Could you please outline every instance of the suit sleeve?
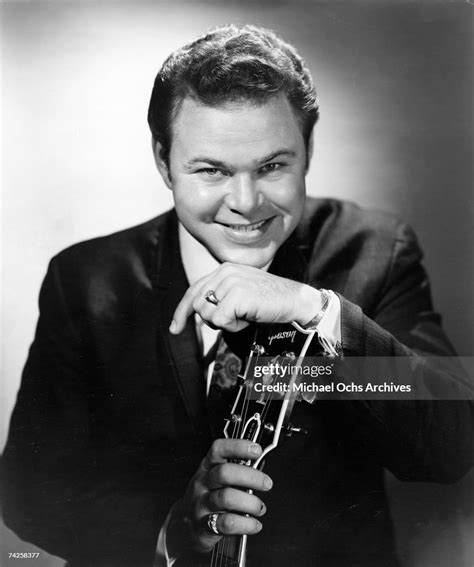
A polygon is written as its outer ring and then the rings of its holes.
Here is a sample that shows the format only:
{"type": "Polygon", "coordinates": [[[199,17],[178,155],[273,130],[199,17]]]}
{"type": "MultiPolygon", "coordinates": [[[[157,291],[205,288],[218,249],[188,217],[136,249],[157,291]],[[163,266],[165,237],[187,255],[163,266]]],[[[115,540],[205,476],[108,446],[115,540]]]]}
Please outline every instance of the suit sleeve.
{"type": "Polygon", "coordinates": [[[88,366],[84,342],[70,315],[64,294],[58,262],[52,260],[40,294],[40,316],[34,341],[31,347],[11,423],[8,442],[2,461],[3,512],[5,523],[21,537],[52,553],[68,560],[72,566],[89,566],[152,565],[159,529],[175,497],[172,490],[167,491],[167,486],[171,481],[168,467],[156,467],[156,471],[142,472],[137,455],[117,454],[105,447],[96,445],[94,434],[95,424],[89,408],[92,392],[89,382],[94,374],[88,366]]]}
{"type": "Polygon", "coordinates": [[[471,468],[474,460],[474,443],[473,438],[474,408],[472,400],[472,384],[455,357],[455,352],[442,330],[439,315],[433,311],[428,280],[421,262],[422,255],[413,232],[405,225],[400,225],[388,271],[371,317],[364,314],[362,308],[341,296],[341,334],[345,356],[368,357],[413,357],[414,370],[406,380],[429,380],[431,392],[457,390],[462,393],[457,400],[437,399],[435,394],[416,400],[344,400],[346,416],[353,424],[348,429],[355,445],[360,446],[379,456],[379,463],[403,480],[450,482],[458,480],[471,468]],[[441,369],[430,363],[430,357],[445,357],[441,369]]]}

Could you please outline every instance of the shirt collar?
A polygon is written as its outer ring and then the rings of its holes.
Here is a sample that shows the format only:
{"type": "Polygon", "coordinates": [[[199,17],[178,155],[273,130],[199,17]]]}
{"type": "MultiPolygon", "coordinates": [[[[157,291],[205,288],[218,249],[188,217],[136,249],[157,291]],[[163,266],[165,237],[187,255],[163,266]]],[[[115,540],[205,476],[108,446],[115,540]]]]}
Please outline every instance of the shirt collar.
{"type": "Polygon", "coordinates": [[[181,256],[186,276],[190,285],[193,285],[196,281],[217,269],[220,264],[200,242],[189,233],[181,223],[179,223],[179,241],[181,256]]]}
{"type": "MultiPolygon", "coordinates": [[[[196,281],[212,272],[219,267],[220,262],[214,258],[204,245],[203,245],[187,231],[185,227],[179,221],[179,238],[180,252],[186,276],[190,285],[193,285],[196,281]]],[[[267,272],[271,262],[269,263],[261,269],[267,272]]]]}

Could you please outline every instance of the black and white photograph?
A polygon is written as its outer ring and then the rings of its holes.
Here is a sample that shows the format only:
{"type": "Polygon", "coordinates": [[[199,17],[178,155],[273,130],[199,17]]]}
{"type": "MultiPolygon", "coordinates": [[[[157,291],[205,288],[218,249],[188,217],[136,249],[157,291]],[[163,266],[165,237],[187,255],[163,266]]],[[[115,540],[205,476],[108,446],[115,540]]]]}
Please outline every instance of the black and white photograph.
{"type": "Polygon", "coordinates": [[[472,160],[473,138],[473,2],[461,0],[1,0],[1,17],[2,355],[0,393],[0,565],[46,567],[469,567],[474,566],[474,209],[472,160]]]}

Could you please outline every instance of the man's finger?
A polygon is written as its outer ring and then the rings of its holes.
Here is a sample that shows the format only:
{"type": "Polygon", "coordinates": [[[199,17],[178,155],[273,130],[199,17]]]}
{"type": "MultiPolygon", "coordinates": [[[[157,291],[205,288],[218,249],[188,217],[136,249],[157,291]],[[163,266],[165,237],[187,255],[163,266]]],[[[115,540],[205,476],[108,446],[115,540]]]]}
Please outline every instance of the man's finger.
{"type": "Polygon", "coordinates": [[[211,286],[211,280],[219,269],[219,268],[210,274],[203,277],[192,285],[188,289],[175,310],[169,329],[172,334],[179,334],[184,330],[187,318],[194,312],[193,305],[196,298],[204,298],[206,291],[213,289],[211,286]]]}
{"type": "Polygon", "coordinates": [[[258,533],[262,528],[261,522],[254,518],[231,513],[218,514],[216,521],[216,527],[220,534],[225,535],[238,535],[245,534],[252,535],[258,533]]]}
{"type": "Polygon", "coordinates": [[[209,492],[207,498],[208,502],[207,507],[214,512],[225,511],[231,511],[243,514],[251,515],[255,517],[259,517],[264,515],[266,511],[266,507],[260,498],[253,494],[231,487],[217,489],[209,492]]]}
{"type": "Polygon", "coordinates": [[[187,319],[193,311],[192,305],[194,298],[194,290],[192,285],[186,292],[177,307],[174,313],[169,329],[170,333],[174,334],[178,334],[182,332],[186,324],[187,319]]]}
{"type": "Polygon", "coordinates": [[[200,547],[203,552],[210,552],[223,535],[244,535],[242,534],[252,535],[257,533],[262,530],[262,525],[260,521],[254,518],[231,513],[217,513],[215,521],[215,526],[220,535],[215,535],[211,530],[209,526],[209,515],[202,517],[202,534],[200,537],[200,547]]]}
{"type": "Polygon", "coordinates": [[[224,487],[239,487],[247,490],[260,491],[267,491],[271,489],[273,485],[271,478],[261,471],[245,465],[232,463],[227,463],[214,466],[209,472],[204,483],[208,488],[213,489],[224,487]]]}
{"type": "MultiPolygon", "coordinates": [[[[223,301],[227,294],[233,287],[233,280],[232,276],[235,271],[235,267],[230,264],[223,264],[215,270],[194,283],[186,292],[175,311],[169,329],[172,334],[178,334],[182,332],[186,324],[186,320],[195,310],[196,300],[202,305],[202,301],[206,301],[205,297],[207,292],[213,291],[216,297],[219,302],[223,301]]],[[[247,323],[233,320],[231,324],[227,324],[223,326],[215,325],[220,328],[224,328],[228,330],[236,331],[247,326],[247,323]]],[[[203,313],[199,313],[205,321],[209,319],[202,314],[203,313]]],[[[209,318],[211,324],[214,323],[209,318]]]]}
{"type": "Polygon", "coordinates": [[[261,446],[250,441],[241,439],[218,439],[213,442],[206,456],[201,463],[200,467],[203,472],[206,472],[216,465],[227,462],[229,460],[255,460],[261,455],[262,451],[261,446]]]}

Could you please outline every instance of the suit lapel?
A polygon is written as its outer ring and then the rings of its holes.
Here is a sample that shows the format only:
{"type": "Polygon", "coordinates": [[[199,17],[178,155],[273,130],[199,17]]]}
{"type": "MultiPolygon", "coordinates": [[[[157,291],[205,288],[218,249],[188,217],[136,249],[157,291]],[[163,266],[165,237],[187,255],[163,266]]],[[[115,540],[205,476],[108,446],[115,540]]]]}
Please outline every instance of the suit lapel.
{"type": "Polygon", "coordinates": [[[303,245],[299,243],[294,232],[292,236],[280,246],[269,269],[269,273],[303,283],[308,283],[308,265],[305,256],[305,249],[303,245]]]}
{"type": "Polygon", "coordinates": [[[159,246],[157,263],[158,267],[156,283],[158,298],[158,316],[160,331],[159,340],[164,342],[177,387],[194,430],[198,433],[204,433],[206,429],[205,406],[205,384],[203,360],[199,346],[193,317],[189,317],[184,331],[178,335],[171,335],[168,329],[175,309],[189,286],[182,263],[179,246],[177,218],[173,210],[167,219],[159,246]]]}

